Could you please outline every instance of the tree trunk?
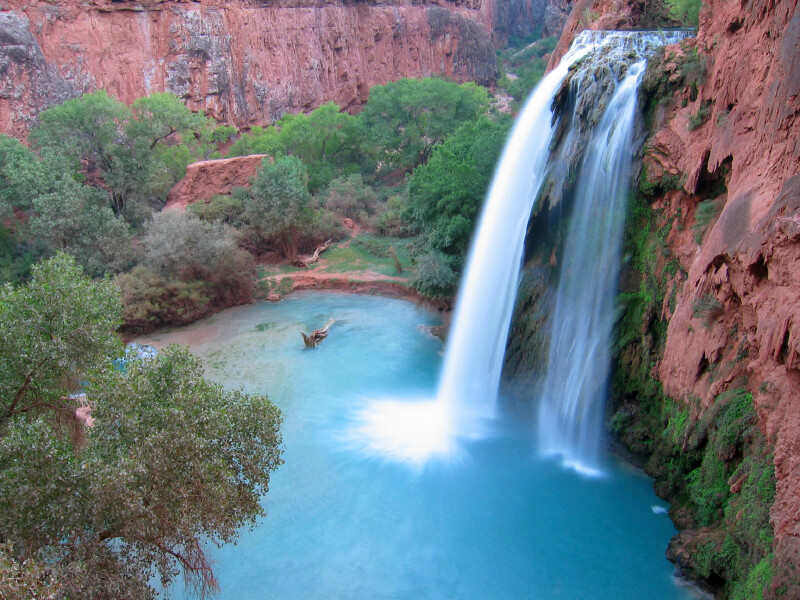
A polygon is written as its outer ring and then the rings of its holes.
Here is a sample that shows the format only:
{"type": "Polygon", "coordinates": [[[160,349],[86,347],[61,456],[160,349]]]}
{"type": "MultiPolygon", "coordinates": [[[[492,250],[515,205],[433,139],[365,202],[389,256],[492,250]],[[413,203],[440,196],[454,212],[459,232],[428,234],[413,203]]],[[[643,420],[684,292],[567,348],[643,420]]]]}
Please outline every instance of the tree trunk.
{"type": "Polygon", "coordinates": [[[306,348],[316,348],[321,341],[327,337],[328,333],[328,329],[332,326],[335,321],[334,319],[330,319],[323,328],[314,330],[310,335],[300,332],[306,348]]]}

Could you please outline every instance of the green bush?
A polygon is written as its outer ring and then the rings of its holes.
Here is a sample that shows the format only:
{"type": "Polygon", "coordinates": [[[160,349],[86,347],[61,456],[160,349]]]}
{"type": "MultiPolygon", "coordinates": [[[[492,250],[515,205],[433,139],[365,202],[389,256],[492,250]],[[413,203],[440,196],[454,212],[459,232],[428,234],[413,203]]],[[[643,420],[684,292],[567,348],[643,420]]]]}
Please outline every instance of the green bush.
{"type": "Polygon", "coordinates": [[[241,188],[236,188],[232,194],[228,195],[216,195],[208,202],[197,202],[188,206],[188,212],[205,221],[229,224],[233,225],[238,223],[244,210],[244,205],[243,194],[246,198],[246,192],[241,188]]]}
{"type": "Polygon", "coordinates": [[[408,209],[408,204],[407,195],[395,194],[387,199],[385,204],[377,217],[375,225],[377,233],[381,235],[400,238],[407,237],[413,234],[412,227],[406,216],[408,209]]]}
{"type": "Polygon", "coordinates": [[[699,15],[702,4],[702,0],[665,0],[670,10],[670,16],[679,21],[685,26],[690,27],[697,27],[699,24],[699,15]]]}
{"type": "Polygon", "coordinates": [[[327,209],[337,214],[351,219],[360,223],[364,223],[376,212],[377,197],[372,188],[364,184],[361,174],[353,174],[333,179],[325,192],[325,205],[327,209]]]}
{"type": "Polygon", "coordinates": [[[696,113],[690,116],[687,126],[687,130],[692,131],[698,129],[707,119],[711,112],[711,103],[707,101],[701,104],[696,113]]]}
{"type": "Polygon", "coordinates": [[[411,278],[411,285],[422,295],[434,299],[453,297],[458,284],[458,276],[451,266],[447,256],[439,252],[430,251],[417,257],[416,271],[411,278]]]}
{"type": "Polygon", "coordinates": [[[123,309],[122,314],[122,330],[136,334],[146,333],[163,327],[188,324],[213,312],[210,284],[204,281],[196,280],[187,282],[177,279],[168,279],[139,265],[131,271],[118,276],[116,282],[122,292],[123,309]]]}
{"type": "Polygon", "coordinates": [[[718,199],[706,199],[699,203],[695,212],[695,224],[693,225],[694,239],[697,244],[701,243],[706,229],[711,222],[716,219],[722,210],[722,206],[718,199]]]}

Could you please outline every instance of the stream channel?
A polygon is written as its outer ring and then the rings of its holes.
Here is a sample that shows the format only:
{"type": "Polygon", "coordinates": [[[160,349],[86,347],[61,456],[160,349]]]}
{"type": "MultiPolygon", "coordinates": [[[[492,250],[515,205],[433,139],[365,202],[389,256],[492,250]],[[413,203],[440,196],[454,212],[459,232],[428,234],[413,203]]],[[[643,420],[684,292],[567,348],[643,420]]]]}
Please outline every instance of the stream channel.
{"type": "MultiPolygon", "coordinates": [[[[251,530],[244,530],[238,544],[211,549],[224,600],[263,600],[435,600],[684,600],[696,596],[673,577],[674,567],[664,557],[665,546],[675,530],[647,477],[612,457],[605,457],[603,477],[584,477],[536,454],[534,422],[504,410],[501,397],[498,415],[482,438],[470,440],[427,462],[398,460],[375,450],[359,429],[357,414],[371,401],[389,399],[412,402],[431,398],[435,393],[443,345],[423,328],[440,322],[438,314],[402,299],[302,291],[277,304],[257,304],[228,310],[183,329],[158,333],[142,341],[160,346],[183,343],[204,361],[207,377],[251,393],[267,393],[284,413],[283,434],[285,464],[275,472],[263,504],[268,514],[251,530]],[[322,326],[331,318],[336,319],[327,339],[315,350],[304,349],[300,334],[322,326]]],[[[188,598],[180,584],[167,591],[172,598],[188,598]]]]}

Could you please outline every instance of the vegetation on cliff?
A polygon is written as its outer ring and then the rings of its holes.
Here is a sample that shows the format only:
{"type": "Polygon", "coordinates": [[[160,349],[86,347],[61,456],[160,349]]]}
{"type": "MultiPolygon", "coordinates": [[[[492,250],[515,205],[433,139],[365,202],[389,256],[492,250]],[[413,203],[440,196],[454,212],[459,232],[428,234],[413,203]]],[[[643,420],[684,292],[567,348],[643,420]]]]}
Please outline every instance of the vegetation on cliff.
{"type": "Polygon", "coordinates": [[[619,316],[616,329],[615,364],[608,423],[625,453],[654,477],[656,492],[671,502],[670,515],[682,532],[669,544],[668,557],[680,567],[684,575],[703,584],[712,591],[733,599],[761,598],[770,579],[772,531],[768,515],[775,496],[775,477],[769,445],[760,430],[750,394],[740,386],[747,382],[735,380],[727,391],[718,395],[709,409],[699,412],[698,404],[667,398],[654,374],[666,341],[667,319],[662,308],[674,302],[675,277],[686,277],[664,241],[677,216],[652,207],[648,198],[636,191],[630,203],[625,242],[627,268],[619,298],[619,316]]]}

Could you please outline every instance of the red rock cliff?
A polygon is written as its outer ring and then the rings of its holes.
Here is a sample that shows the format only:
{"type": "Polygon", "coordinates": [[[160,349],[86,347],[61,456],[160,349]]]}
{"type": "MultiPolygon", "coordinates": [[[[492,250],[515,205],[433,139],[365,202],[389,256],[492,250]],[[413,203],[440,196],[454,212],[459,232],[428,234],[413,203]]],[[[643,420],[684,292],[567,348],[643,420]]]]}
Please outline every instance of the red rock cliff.
{"type": "Polygon", "coordinates": [[[271,122],[285,112],[309,110],[329,100],[351,109],[365,103],[370,87],[400,78],[445,74],[459,81],[472,80],[489,85],[494,79],[496,61],[489,34],[490,14],[480,0],[390,0],[386,3],[369,0],[201,0],[193,3],[176,0],[90,0],[86,2],[54,0],[0,0],[0,132],[23,136],[39,110],[81,93],[103,88],[127,103],[149,93],[168,91],[175,93],[191,108],[240,127],[271,122]]]}
{"type": "MultiPolygon", "coordinates": [[[[690,232],[675,230],[668,240],[688,275],[678,286],[675,309],[669,323],[665,352],[658,373],[667,394],[704,408],[735,379],[745,377],[767,438],[773,445],[778,494],[770,515],[775,532],[775,557],[786,566],[800,567],[800,8],[795,1],[759,0],[717,0],[703,8],[696,44],[701,55],[707,56],[707,73],[695,100],[667,115],[663,126],[648,142],[652,150],[645,158],[651,178],[666,172],[682,176],[684,192],[672,195],[667,202],[690,227],[705,184],[723,180],[726,190],[719,199],[723,209],[698,246],[690,232]],[[713,297],[723,308],[710,326],[694,315],[698,300],[713,297]],[[702,110],[709,112],[699,128],[693,128],[702,110]]],[[[800,591],[800,581],[795,581],[792,596],[800,591]]]]}
{"type": "MultiPolygon", "coordinates": [[[[678,178],[684,189],[667,193],[656,203],[665,215],[672,215],[672,228],[666,242],[683,269],[669,282],[662,312],[669,321],[664,353],[653,375],[659,378],[667,395],[688,405],[693,418],[701,418],[721,392],[743,384],[752,394],[762,430],[774,451],[777,496],[769,516],[775,533],[773,550],[781,573],[774,586],[785,586],[786,597],[800,597],[800,329],[800,8],[795,0],[716,0],[703,4],[696,40],[666,49],[666,75],[678,77],[680,57],[696,49],[706,68],[695,93],[684,89],[656,115],[656,129],[646,143],[643,171],[653,183],[666,174],[678,178]],[[699,202],[715,198],[721,211],[697,244],[693,230],[699,202]],[[697,308],[713,304],[714,314],[697,308]]],[[[647,24],[640,0],[580,0],[568,21],[551,65],[563,54],[577,31],[584,29],[629,28],[647,24]]]]}

